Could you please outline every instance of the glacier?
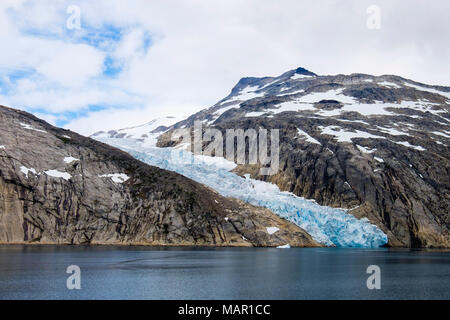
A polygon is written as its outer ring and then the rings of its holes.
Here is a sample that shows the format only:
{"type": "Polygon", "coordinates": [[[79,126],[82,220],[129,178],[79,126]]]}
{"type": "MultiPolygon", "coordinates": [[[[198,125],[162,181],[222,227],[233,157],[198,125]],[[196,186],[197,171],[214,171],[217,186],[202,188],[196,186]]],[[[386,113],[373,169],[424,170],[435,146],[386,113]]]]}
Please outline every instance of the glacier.
{"type": "Polygon", "coordinates": [[[348,213],[346,209],[333,208],[319,205],[313,200],[308,200],[288,192],[281,191],[276,185],[270,183],[252,179],[247,174],[244,179],[231,171],[236,165],[232,162],[219,158],[200,156],[195,156],[190,152],[176,148],[160,148],[139,139],[121,138],[110,138],[103,136],[93,138],[127,152],[137,159],[153,166],[176,172],[195,181],[210,187],[223,196],[242,200],[253,205],[264,207],[304,229],[311,235],[313,239],[327,246],[363,248],[373,248],[385,245],[388,240],[385,233],[366,218],[359,219],[348,213]]]}

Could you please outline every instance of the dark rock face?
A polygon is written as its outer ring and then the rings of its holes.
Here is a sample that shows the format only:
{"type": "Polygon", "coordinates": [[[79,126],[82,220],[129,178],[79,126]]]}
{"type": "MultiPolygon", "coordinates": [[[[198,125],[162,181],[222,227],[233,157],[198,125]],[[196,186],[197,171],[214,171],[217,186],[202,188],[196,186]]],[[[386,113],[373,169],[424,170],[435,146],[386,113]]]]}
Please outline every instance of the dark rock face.
{"type": "MultiPolygon", "coordinates": [[[[329,76],[320,76],[303,71],[292,70],[278,77],[254,78],[239,82],[230,95],[212,107],[193,115],[187,119],[174,125],[172,129],[183,127],[192,127],[195,121],[202,121],[204,127],[214,127],[224,131],[231,128],[249,129],[266,128],[280,129],[280,169],[277,174],[270,176],[260,176],[258,166],[240,165],[234,170],[240,174],[250,173],[252,178],[266,180],[276,184],[282,189],[303,197],[317,200],[320,204],[336,207],[355,208],[349,212],[358,217],[365,217],[378,226],[388,235],[390,245],[412,247],[450,247],[449,224],[450,192],[450,152],[450,87],[426,85],[395,76],[373,76],[360,74],[329,76]]],[[[173,145],[169,131],[159,137],[158,146],[168,146],[173,145]]]]}
{"type": "Polygon", "coordinates": [[[306,232],[267,210],[223,197],[213,191],[178,174],[149,166],[133,158],[126,153],[101,143],[66,130],[56,128],[24,112],[0,106],[0,243],[122,244],[171,245],[258,246],[280,246],[288,243],[294,246],[318,246],[306,232]],[[280,230],[273,234],[268,234],[267,227],[276,227],[280,230]]]}

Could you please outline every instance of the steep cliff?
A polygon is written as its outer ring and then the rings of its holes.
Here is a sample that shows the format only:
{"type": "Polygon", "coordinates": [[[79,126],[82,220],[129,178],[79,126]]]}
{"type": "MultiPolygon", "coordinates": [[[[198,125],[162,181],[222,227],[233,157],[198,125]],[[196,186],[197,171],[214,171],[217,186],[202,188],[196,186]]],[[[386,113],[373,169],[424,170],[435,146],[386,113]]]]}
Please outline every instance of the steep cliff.
{"type": "Polygon", "coordinates": [[[288,244],[292,246],[318,246],[305,231],[270,212],[235,200],[225,198],[213,191],[178,174],[146,165],[122,151],[66,130],[54,127],[28,113],[0,106],[0,243],[118,244],[179,245],[248,246],[278,246],[288,244]],[[272,226],[280,229],[274,233],[268,231],[272,226]]]}

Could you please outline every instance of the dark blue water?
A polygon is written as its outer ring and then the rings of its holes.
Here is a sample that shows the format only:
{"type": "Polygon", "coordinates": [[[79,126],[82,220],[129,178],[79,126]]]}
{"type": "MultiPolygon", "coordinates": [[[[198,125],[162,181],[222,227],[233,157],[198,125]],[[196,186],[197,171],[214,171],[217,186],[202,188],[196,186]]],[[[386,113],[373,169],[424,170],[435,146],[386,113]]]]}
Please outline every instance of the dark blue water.
{"type": "Polygon", "coordinates": [[[175,248],[52,246],[0,246],[0,299],[450,299],[450,252],[372,249],[305,248],[301,249],[239,248],[175,248]],[[68,290],[66,286],[67,275],[66,268],[70,265],[78,265],[81,269],[81,290],[68,290]],[[365,282],[369,276],[366,272],[368,265],[378,265],[381,270],[381,290],[369,290],[365,282]]]}

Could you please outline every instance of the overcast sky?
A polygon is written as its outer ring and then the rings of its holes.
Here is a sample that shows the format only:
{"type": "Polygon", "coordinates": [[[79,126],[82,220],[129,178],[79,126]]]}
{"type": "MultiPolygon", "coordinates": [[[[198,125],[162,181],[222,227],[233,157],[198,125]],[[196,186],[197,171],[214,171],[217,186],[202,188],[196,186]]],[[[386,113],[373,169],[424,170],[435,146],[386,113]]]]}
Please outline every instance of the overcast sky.
{"type": "Polygon", "coordinates": [[[76,1],[38,0],[32,1],[0,0],[0,104],[26,110],[54,124],[68,128],[86,135],[101,130],[125,127],[144,123],[154,118],[167,115],[187,115],[211,105],[227,95],[242,76],[274,76],[301,66],[319,74],[357,73],[382,74],[395,74],[428,84],[450,85],[450,16],[450,0],[385,1],[343,0],[290,1],[256,0],[181,0],[173,1],[163,0],[129,1],[98,0],[76,1]],[[379,29],[367,28],[376,24],[376,12],[367,8],[374,4],[381,10],[379,29]],[[72,4],[80,8],[80,29],[76,28],[76,11],[67,11],[72,4]]]}

